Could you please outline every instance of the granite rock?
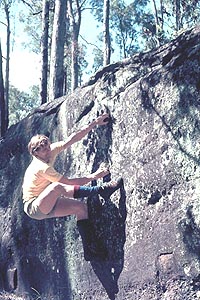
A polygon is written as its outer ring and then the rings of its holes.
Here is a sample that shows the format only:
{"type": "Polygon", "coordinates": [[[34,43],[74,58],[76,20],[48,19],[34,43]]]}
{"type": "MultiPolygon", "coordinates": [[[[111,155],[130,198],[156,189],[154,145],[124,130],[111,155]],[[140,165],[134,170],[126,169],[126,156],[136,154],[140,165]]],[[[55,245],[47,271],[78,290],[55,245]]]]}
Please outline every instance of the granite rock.
{"type": "Polygon", "coordinates": [[[1,245],[0,260],[1,275],[0,280],[0,289],[29,297],[40,296],[42,300],[91,299],[150,300],[191,300],[200,298],[200,206],[199,202],[200,188],[200,168],[199,149],[200,125],[200,27],[195,27],[179,36],[170,43],[149,52],[137,54],[130,58],[110,65],[100,70],[85,84],[70,95],[41,106],[20,122],[10,127],[6,135],[0,142],[0,211],[1,215],[0,230],[1,245]],[[99,234],[108,247],[109,259],[99,262],[84,262],[81,243],[74,216],[42,221],[30,220],[23,211],[21,186],[24,172],[30,161],[26,146],[32,135],[42,132],[55,141],[64,139],[72,132],[96,118],[101,112],[109,112],[112,117],[107,127],[92,130],[84,139],[59,156],[56,165],[57,170],[70,177],[79,176],[95,171],[101,162],[109,162],[113,180],[120,175],[124,178],[124,186],[97,209],[95,198],[92,202],[93,220],[99,234]]]}

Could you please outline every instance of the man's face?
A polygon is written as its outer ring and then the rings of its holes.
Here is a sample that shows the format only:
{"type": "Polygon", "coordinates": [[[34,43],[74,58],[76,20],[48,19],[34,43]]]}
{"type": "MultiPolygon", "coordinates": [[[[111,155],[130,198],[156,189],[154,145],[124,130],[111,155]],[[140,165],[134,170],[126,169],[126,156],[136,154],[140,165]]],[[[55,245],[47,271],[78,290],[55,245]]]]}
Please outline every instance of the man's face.
{"type": "Polygon", "coordinates": [[[50,157],[51,151],[50,144],[49,140],[45,139],[42,140],[41,140],[37,147],[35,147],[34,151],[33,149],[33,153],[36,157],[40,157],[39,158],[48,162],[48,161],[50,157]]]}

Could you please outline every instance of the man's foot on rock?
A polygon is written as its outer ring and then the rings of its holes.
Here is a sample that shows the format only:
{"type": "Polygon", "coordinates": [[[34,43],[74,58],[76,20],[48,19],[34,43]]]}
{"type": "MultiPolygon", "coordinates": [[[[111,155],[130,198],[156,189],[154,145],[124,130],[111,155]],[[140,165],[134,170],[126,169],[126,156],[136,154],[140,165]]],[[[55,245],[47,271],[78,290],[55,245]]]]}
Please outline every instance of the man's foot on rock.
{"type": "Polygon", "coordinates": [[[102,185],[100,188],[100,189],[99,193],[101,197],[105,199],[109,199],[112,194],[122,186],[123,182],[123,178],[121,177],[116,181],[112,181],[104,183],[102,185]]]}

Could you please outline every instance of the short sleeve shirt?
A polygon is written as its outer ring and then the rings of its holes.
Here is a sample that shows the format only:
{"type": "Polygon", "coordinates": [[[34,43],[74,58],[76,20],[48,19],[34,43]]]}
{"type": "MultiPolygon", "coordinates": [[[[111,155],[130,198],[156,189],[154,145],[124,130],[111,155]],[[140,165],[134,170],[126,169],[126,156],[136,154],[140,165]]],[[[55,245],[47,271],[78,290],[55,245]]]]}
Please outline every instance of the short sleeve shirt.
{"type": "Polygon", "coordinates": [[[23,201],[31,201],[37,197],[38,197],[41,192],[50,184],[53,182],[59,181],[63,176],[63,175],[56,171],[53,166],[56,158],[59,153],[64,150],[64,142],[57,142],[51,144],[51,154],[50,158],[49,163],[47,163],[35,157],[33,157],[33,159],[26,171],[24,176],[23,187],[23,201]]]}

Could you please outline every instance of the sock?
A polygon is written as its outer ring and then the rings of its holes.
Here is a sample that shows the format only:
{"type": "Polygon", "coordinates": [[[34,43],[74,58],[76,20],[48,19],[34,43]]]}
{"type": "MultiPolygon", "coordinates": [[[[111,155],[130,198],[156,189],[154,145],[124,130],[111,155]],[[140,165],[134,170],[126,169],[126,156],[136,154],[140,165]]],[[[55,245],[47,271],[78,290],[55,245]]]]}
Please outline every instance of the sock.
{"type": "Polygon", "coordinates": [[[83,186],[75,185],[74,188],[74,196],[72,197],[77,198],[88,197],[99,194],[100,186],[83,186]]]}
{"type": "Polygon", "coordinates": [[[77,225],[82,241],[84,253],[84,257],[86,261],[97,260],[101,259],[105,260],[107,256],[107,251],[105,247],[101,241],[96,236],[96,234],[93,225],[88,218],[83,220],[81,220],[77,221],[77,225]]]}
{"type": "Polygon", "coordinates": [[[104,199],[108,199],[117,189],[119,189],[123,182],[123,180],[120,176],[116,182],[107,182],[103,184],[100,186],[83,186],[75,185],[74,188],[74,193],[73,197],[75,198],[90,197],[91,197],[98,194],[102,196],[104,199]]]}

